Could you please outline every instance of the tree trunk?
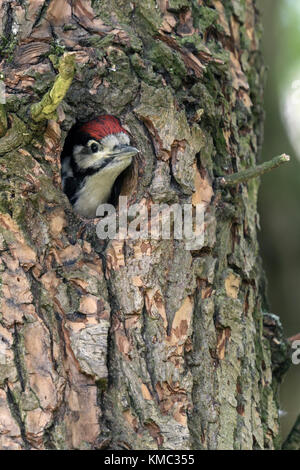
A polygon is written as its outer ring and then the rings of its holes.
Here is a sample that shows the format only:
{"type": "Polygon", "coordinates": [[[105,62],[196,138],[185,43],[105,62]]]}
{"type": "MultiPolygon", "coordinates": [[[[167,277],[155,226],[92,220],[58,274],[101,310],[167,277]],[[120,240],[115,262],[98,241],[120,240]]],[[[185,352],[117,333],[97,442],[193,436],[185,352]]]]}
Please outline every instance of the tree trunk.
{"type": "Polygon", "coordinates": [[[264,70],[260,52],[261,23],[255,0],[137,0],[133,2],[110,0],[0,0],[2,14],[0,55],[6,90],[6,106],[1,105],[0,148],[1,193],[0,206],[1,291],[0,344],[0,449],[271,449],[280,445],[277,395],[285,349],[277,318],[266,314],[264,276],[260,262],[257,240],[258,215],[256,209],[259,179],[222,188],[216,178],[255,167],[262,139],[262,91],[264,70]],[[154,203],[205,204],[205,240],[201,250],[187,250],[183,240],[112,240],[106,243],[97,238],[95,222],[80,219],[72,210],[60,186],[60,154],[66,134],[76,119],[86,121],[104,112],[118,116],[131,133],[141,154],[125,188],[130,194],[130,202],[149,207],[154,203]],[[55,92],[49,94],[57,75],[69,89],[54,116],[55,92]],[[70,57],[75,59],[76,71],[72,82],[72,63],[70,57]]]}

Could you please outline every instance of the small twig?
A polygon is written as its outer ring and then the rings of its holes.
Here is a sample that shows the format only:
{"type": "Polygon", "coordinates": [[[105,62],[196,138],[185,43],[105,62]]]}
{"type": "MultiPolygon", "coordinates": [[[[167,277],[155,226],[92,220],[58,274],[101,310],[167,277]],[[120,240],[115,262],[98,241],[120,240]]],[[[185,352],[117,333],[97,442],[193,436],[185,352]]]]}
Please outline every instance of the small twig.
{"type": "Polygon", "coordinates": [[[291,431],[287,438],[282,447],[283,450],[300,450],[300,415],[299,415],[294,426],[291,431]]]}
{"type": "Polygon", "coordinates": [[[282,154],[282,155],[275,157],[271,160],[255,167],[235,173],[217,178],[217,185],[223,187],[232,186],[241,183],[246,182],[251,179],[258,177],[276,168],[285,163],[290,161],[290,157],[286,154],[282,154]]]}
{"type": "Polygon", "coordinates": [[[54,117],[54,114],[58,106],[65,96],[72,82],[74,76],[75,70],[75,60],[73,55],[68,54],[63,56],[60,61],[59,66],[59,73],[54,82],[52,89],[46,93],[40,102],[32,105],[31,108],[31,118],[36,122],[50,119],[54,117]]]}

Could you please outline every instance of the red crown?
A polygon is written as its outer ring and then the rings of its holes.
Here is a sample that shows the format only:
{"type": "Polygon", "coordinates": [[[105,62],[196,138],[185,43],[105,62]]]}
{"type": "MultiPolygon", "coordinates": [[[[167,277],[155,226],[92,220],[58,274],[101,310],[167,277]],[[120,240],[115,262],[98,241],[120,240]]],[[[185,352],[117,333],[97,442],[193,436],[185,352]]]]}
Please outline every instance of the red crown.
{"type": "Polygon", "coordinates": [[[89,122],[80,127],[79,131],[85,132],[86,133],[98,140],[100,140],[108,135],[115,134],[122,132],[127,133],[127,132],[121,125],[119,120],[115,117],[111,115],[101,115],[89,122]]]}

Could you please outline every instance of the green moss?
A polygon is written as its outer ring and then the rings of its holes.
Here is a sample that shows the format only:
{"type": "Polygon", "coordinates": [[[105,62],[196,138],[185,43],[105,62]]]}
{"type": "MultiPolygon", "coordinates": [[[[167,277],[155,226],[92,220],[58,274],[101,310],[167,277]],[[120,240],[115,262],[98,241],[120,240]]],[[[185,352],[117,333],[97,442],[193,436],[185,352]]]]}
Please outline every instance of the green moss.
{"type": "Polygon", "coordinates": [[[1,56],[6,59],[7,62],[12,62],[15,48],[18,42],[17,39],[18,38],[14,35],[12,34],[8,36],[2,36],[0,39],[0,56],[1,56]]]}
{"type": "Polygon", "coordinates": [[[200,157],[201,165],[205,168],[206,168],[211,178],[213,177],[213,164],[214,158],[216,151],[214,145],[213,140],[210,134],[210,133],[203,131],[203,134],[204,144],[200,152],[200,157]]]}
{"type": "Polygon", "coordinates": [[[231,0],[231,4],[232,10],[236,17],[237,17],[243,24],[245,20],[246,8],[246,0],[231,0]]]}
{"type": "Polygon", "coordinates": [[[144,33],[145,35],[145,30],[152,35],[156,33],[159,29],[162,23],[162,16],[158,7],[155,0],[149,0],[145,1],[143,0],[139,0],[136,5],[135,15],[141,20],[139,23],[139,27],[144,29],[144,33]]]}
{"type": "Polygon", "coordinates": [[[115,35],[112,33],[110,34],[108,34],[102,38],[97,35],[93,35],[89,37],[89,43],[92,47],[96,47],[99,49],[104,49],[113,43],[115,35]]]}
{"type": "Polygon", "coordinates": [[[129,24],[132,12],[132,4],[126,0],[92,0],[92,6],[95,12],[96,12],[106,25],[110,25],[114,27],[116,18],[119,23],[123,26],[125,24],[129,24]]]}
{"type": "MultiPolygon", "coordinates": [[[[29,72],[28,70],[28,76],[34,78],[34,82],[33,89],[35,93],[39,96],[41,96],[47,92],[49,88],[49,83],[53,82],[55,78],[55,76],[54,72],[50,71],[42,74],[37,72],[33,69],[32,68],[29,72]]],[[[57,67],[58,69],[59,60],[56,55],[51,55],[51,60],[56,69],[57,67]]]]}
{"type": "Polygon", "coordinates": [[[229,58],[229,53],[221,47],[221,45],[213,41],[209,41],[205,45],[199,34],[193,34],[193,35],[177,39],[178,43],[182,46],[190,50],[194,53],[199,54],[203,53],[205,58],[205,55],[211,56],[211,57],[206,67],[213,67],[218,70],[227,70],[227,65],[229,58]]]}
{"type": "Polygon", "coordinates": [[[32,97],[30,96],[25,96],[21,97],[18,95],[10,95],[8,98],[5,106],[7,113],[17,113],[21,115],[25,113],[24,109],[26,109],[27,105],[32,101],[32,97]]]}
{"type": "Polygon", "coordinates": [[[244,25],[239,28],[240,35],[241,49],[244,50],[249,50],[251,45],[251,41],[247,33],[246,26],[245,27],[244,25]]]}
{"type": "Polygon", "coordinates": [[[147,62],[143,60],[141,56],[136,53],[130,56],[130,58],[131,64],[134,70],[137,75],[141,80],[149,85],[156,86],[160,86],[161,84],[161,77],[157,76],[157,74],[153,71],[153,67],[151,63],[148,61],[147,62]]]}
{"type": "Polygon", "coordinates": [[[102,107],[112,114],[120,115],[125,107],[135,99],[139,85],[136,76],[132,71],[130,62],[128,56],[121,50],[113,47],[108,53],[106,57],[109,64],[108,74],[106,80],[109,86],[101,88],[100,97],[102,107]]]}
{"type": "Polygon", "coordinates": [[[219,14],[218,13],[215,9],[204,6],[202,6],[198,5],[196,1],[193,1],[192,6],[193,15],[194,21],[194,26],[198,28],[199,28],[200,32],[204,32],[207,28],[214,24],[218,18],[219,14]]]}
{"type": "Polygon", "coordinates": [[[69,24],[65,24],[63,27],[63,30],[66,31],[75,30],[77,29],[77,25],[76,24],[72,24],[73,23],[69,24]]]}
{"type": "Polygon", "coordinates": [[[190,6],[190,1],[188,0],[169,0],[168,3],[168,10],[179,11],[184,8],[189,8],[190,6]]]}
{"type": "Polygon", "coordinates": [[[147,53],[147,56],[151,61],[154,65],[154,68],[158,71],[164,71],[168,73],[171,79],[172,84],[174,87],[176,89],[180,87],[183,79],[187,75],[187,71],[185,65],[180,56],[177,52],[171,49],[165,44],[162,42],[157,40],[150,43],[150,47],[147,53]]]}
{"type": "Polygon", "coordinates": [[[63,55],[64,54],[66,50],[64,45],[57,39],[50,44],[50,49],[49,54],[51,54],[55,55],[59,57],[63,55]]]}
{"type": "Polygon", "coordinates": [[[97,386],[100,393],[101,393],[107,390],[108,384],[108,379],[106,378],[102,378],[98,380],[97,379],[96,384],[97,386]]]}
{"type": "Polygon", "coordinates": [[[28,391],[20,395],[19,404],[20,408],[23,412],[30,411],[31,411],[40,407],[39,401],[35,393],[31,390],[28,391]]]}
{"type": "Polygon", "coordinates": [[[46,431],[45,438],[45,447],[48,448],[53,448],[59,450],[68,450],[68,448],[66,444],[67,438],[67,431],[66,424],[63,422],[57,424],[50,429],[46,431]]]}
{"type": "Polygon", "coordinates": [[[12,115],[11,120],[11,126],[6,133],[0,140],[0,155],[3,155],[13,151],[23,144],[24,145],[30,142],[32,138],[32,135],[30,131],[23,121],[16,115],[12,115]]]}
{"type": "Polygon", "coordinates": [[[215,101],[214,99],[209,92],[204,84],[200,82],[198,82],[191,88],[190,93],[196,98],[197,98],[199,105],[203,108],[204,112],[204,113],[208,118],[212,119],[215,117],[216,111],[215,101]]]}

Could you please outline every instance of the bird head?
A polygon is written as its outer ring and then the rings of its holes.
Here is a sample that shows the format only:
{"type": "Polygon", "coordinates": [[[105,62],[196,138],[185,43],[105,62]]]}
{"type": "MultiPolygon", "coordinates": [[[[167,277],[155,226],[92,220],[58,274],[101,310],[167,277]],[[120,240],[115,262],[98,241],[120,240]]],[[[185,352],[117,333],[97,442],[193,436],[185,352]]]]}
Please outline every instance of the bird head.
{"type": "Polygon", "coordinates": [[[123,171],[132,163],[132,157],[138,153],[137,149],[130,145],[129,133],[121,126],[120,122],[116,117],[109,115],[101,115],[86,123],[77,125],[71,129],[66,139],[61,157],[62,186],[76,212],[85,217],[95,217],[98,205],[109,201],[113,195],[118,193],[119,180],[123,171]]]}
{"type": "Polygon", "coordinates": [[[86,170],[94,168],[100,170],[106,168],[106,173],[112,170],[115,174],[119,168],[122,172],[132,161],[132,157],[138,153],[138,150],[130,145],[130,139],[127,131],[121,125],[119,121],[116,117],[109,115],[103,115],[96,118],[89,122],[79,126],[76,132],[75,141],[73,147],[73,156],[79,170],[83,172],[86,170]]]}

